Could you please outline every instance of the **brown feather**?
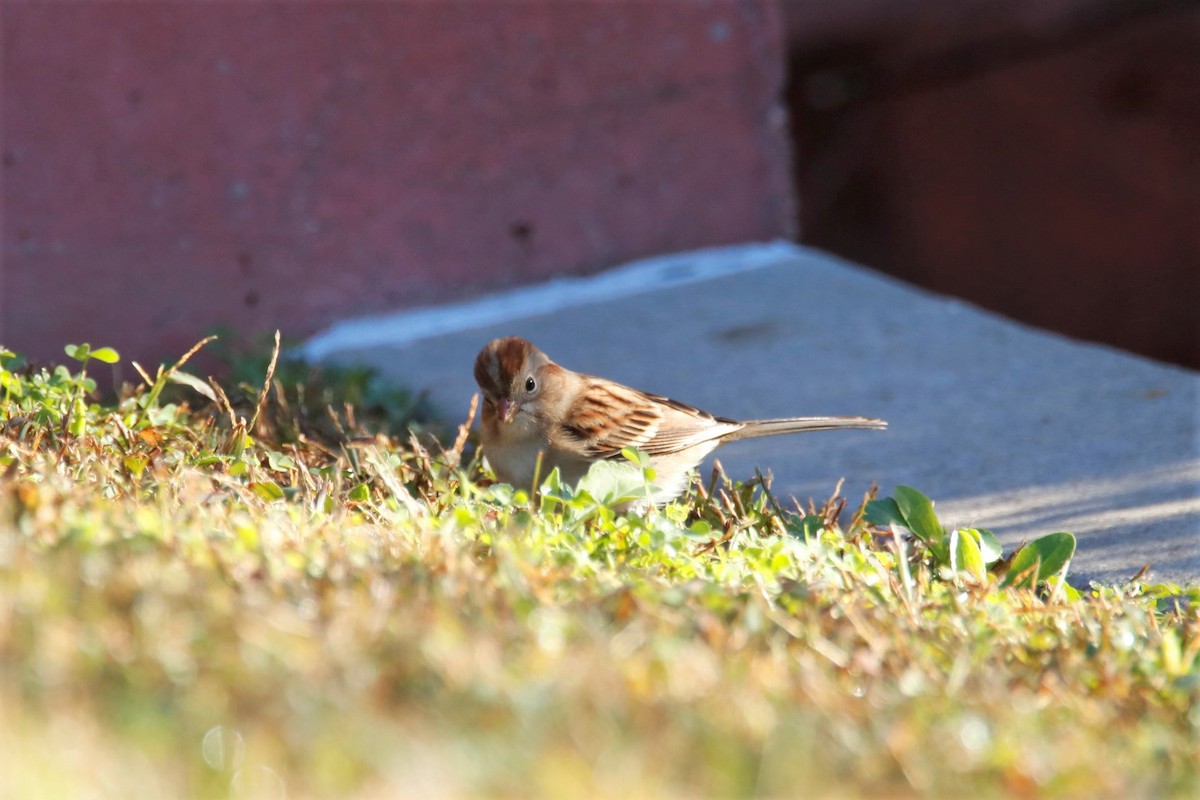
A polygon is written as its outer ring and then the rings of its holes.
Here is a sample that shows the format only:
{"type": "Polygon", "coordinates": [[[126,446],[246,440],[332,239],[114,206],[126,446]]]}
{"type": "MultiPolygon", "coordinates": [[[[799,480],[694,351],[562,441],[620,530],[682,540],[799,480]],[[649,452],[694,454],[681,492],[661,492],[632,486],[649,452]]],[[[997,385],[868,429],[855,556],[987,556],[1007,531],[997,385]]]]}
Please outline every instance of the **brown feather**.
{"type": "Polygon", "coordinates": [[[562,432],[584,445],[585,453],[594,458],[617,458],[625,447],[637,447],[652,455],[670,454],[729,434],[741,425],[735,421],[715,417],[693,406],[658,395],[653,395],[602,379],[593,379],[564,416],[572,422],[562,424],[562,432]]]}

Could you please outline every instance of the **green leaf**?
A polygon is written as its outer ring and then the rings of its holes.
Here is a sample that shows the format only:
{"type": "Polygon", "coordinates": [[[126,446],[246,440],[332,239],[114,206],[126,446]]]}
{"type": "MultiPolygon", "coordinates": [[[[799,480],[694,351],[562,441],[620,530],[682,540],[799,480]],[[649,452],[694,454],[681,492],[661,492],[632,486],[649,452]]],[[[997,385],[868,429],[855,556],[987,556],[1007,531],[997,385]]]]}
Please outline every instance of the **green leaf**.
{"type": "Polygon", "coordinates": [[[631,464],[613,461],[598,461],[592,465],[588,472],[580,480],[576,489],[576,495],[585,491],[600,504],[613,505],[647,497],[647,486],[642,472],[631,464]]]}
{"type": "Polygon", "coordinates": [[[127,470],[136,477],[141,475],[147,465],[149,460],[147,456],[143,454],[132,454],[124,457],[122,461],[127,470]]]}
{"type": "Polygon", "coordinates": [[[893,524],[908,528],[907,524],[895,500],[889,496],[881,499],[873,500],[867,503],[865,514],[865,520],[869,523],[878,527],[886,528],[893,524]]]}
{"type": "Polygon", "coordinates": [[[195,376],[188,373],[176,370],[168,375],[168,380],[175,383],[187,386],[213,402],[217,402],[217,397],[212,388],[207,382],[195,376]]]}
{"type": "Polygon", "coordinates": [[[24,390],[21,381],[12,373],[6,370],[0,369],[0,386],[8,393],[20,399],[24,394],[24,390]]]}
{"type": "Polygon", "coordinates": [[[964,571],[980,581],[984,578],[986,571],[986,565],[977,536],[978,532],[972,529],[962,529],[954,531],[951,535],[951,567],[957,571],[964,571]]]}
{"type": "Polygon", "coordinates": [[[156,427],[164,427],[172,425],[176,420],[179,410],[176,404],[171,403],[165,406],[152,408],[148,409],[146,417],[151,424],[156,427]]]}
{"type": "Polygon", "coordinates": [[[269,469],[278,472],[286,472],[295,468],[295,461],[289,456],[280,452],[272,450],[266,451],[269,469]]]}
{"type": "Polygon", "coordinates": [[[1075,588],[1058,577],[1051,577],[1047,582],[1053,592],[1061,592],[1062,597],[1073,603],[1082,600],[1082,594],[1075,588]]]}
{"type": "Polygon", "coordinates": [[[71,414],[72,414],[69,425],[69,430],[71,434],[77,437],[82,435],[86,427],[86,408],[82,400],[76,399],[72,406],[71,414]]]}
{"type": "Polygon", "coordinates": [[[1002,555],[1003,549],[996,536],[988,529],[965,529],[963,530],[972,531],[979,545],[985,564],[989,565],[999,560],[1002,555]]]}
{"type": "Polygon", "coordinates": [[[819,539],[824,529],[824,519],[819,516],[809,514],[798,520],[798,524],[788,525],[787,530],[789,534],[801,539],[806,542],[811,542],[819,539]]]}
{"type": "Polygon", "coordinates": [[[546,494],[557,495],[560,491],[562,487],[561,474],[558,467],[554,467],[544,479],[540,488],[540,492],[544,495],[546,494]]]}
{"type": "Polygon", "coordinates": [[[933,505],[929,498],[913,488],[905,486],[897,486],[895,492],[896,504],[906,522],[905,526],[928,545],[941,544],[946,535],[934,512],[933,505]]]}
{"type": "Polygon", "coordinates": [[[64,348],[64,352],[73,359],[80,361],[86,361],[89,356],[90,348],[88,344],[84,343],[79,345],[73,344],[67,344],[64,348]]]}
{"type": "Polygon", "coordinates": [[[1068,532],[1056,532],[1025,544],[1014,556],[1002,586],[1032,587],[1064,570],[1075,552],[1076,542],[1074,535],[1068,532]]]}
{"type": "Polygon", "coordinates": [[[120,359],[118,352],[114,349],[110,347],[103,347],[91,352],[90,356],[102,362],[110,364],[117,363],[120,359]]]}
{"type": "Polygon", "coordinates": [[[261,482],[250,482],[250,487],[259,497],[268,502],[278,501],[284,498],[285,494],[282,488],[276,483],[272,481],[263,481],[261,482]]]}
{"type": "Polygon", "coordinates": [[[650,463],[648,454],[634,447],[626,447],[621,450],[622,456],[628,461],[642,469],[648,468],[650,463]]]}
{"type": "Polygon", "coordinates": [[[349,500],[356,502],[367,502],[370,498],[370,493],[368,485],[365,483],[359,483],[353,488],[349,494],[349,500]]]}

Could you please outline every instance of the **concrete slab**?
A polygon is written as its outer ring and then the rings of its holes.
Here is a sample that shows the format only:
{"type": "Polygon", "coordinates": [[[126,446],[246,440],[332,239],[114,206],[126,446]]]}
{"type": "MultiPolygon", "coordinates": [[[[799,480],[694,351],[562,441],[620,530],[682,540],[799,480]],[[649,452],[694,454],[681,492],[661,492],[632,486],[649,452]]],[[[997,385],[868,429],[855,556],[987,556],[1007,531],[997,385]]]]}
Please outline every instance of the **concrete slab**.
{"type": "Polygon", "coordinates": [[[426,390],[451,419],[464,415],[474,387],[470,367],[479,348],[492,337],[516,333],[530,339],[563,365],[693,403],[721,415],[744,418],[814,414],[883,416],[892,426],[887,432],[828,432],[736,443],[717,453],[733,477],[749,477],[756,466],[773,472],[780,494],[824,498],[843,476],[848,497],[857,497],[874,481],[887,493],[897,484],[913,485],[936,500],[943,520],[992,528],[1006,544],[1062,529],[1080,537],[1074,576],[1107,581],[1127,579],[1148,563],[1158,579],[1200,580],[1200,374],[1025,327],[952,299],[923,292],[825,254],[781,242],[685,253],[640,262],[591,279],[563,280],[470,303],[345,323],[311,339],[303,350],[311,358],[370,364],[407,386],[426,390]]]}

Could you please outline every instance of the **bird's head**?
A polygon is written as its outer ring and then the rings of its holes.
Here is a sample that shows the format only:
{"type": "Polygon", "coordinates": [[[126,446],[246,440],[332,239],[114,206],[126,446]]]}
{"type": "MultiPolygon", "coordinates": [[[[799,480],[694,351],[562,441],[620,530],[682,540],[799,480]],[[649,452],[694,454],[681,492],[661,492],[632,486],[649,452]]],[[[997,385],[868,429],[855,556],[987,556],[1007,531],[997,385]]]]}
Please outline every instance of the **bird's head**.
{"type": "Polygon", "coordinates": [[[485,417],[492,413],[500,423],[512,423],[520,412],[534,410],[541,399],[545,384],[553,380],[554,363],[532,343],[520,337],[511,336],[492,340],[482,349],[475,360],[474,376],[483,396],[485,417]]]}

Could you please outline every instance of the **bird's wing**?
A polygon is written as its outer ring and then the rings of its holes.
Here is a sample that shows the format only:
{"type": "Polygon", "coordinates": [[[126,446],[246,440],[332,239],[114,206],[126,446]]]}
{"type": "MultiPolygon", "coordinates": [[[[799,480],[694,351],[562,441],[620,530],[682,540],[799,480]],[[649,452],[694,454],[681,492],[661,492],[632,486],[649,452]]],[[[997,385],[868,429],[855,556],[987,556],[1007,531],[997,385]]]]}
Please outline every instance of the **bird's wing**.
{"type": "Polygon", "coordinates": [[[613,458],[619,456],[623,448],[636,447],[653,456],[671,454],[726,435],[741,428],[742,424],[736,421],[715,417],[695,407],[664,397],[647,393],[607,381],[595,380],[587,385],[565,415],[562,430],[567,437],[575,442],[583,454],[591,458],[613,458]]]}

